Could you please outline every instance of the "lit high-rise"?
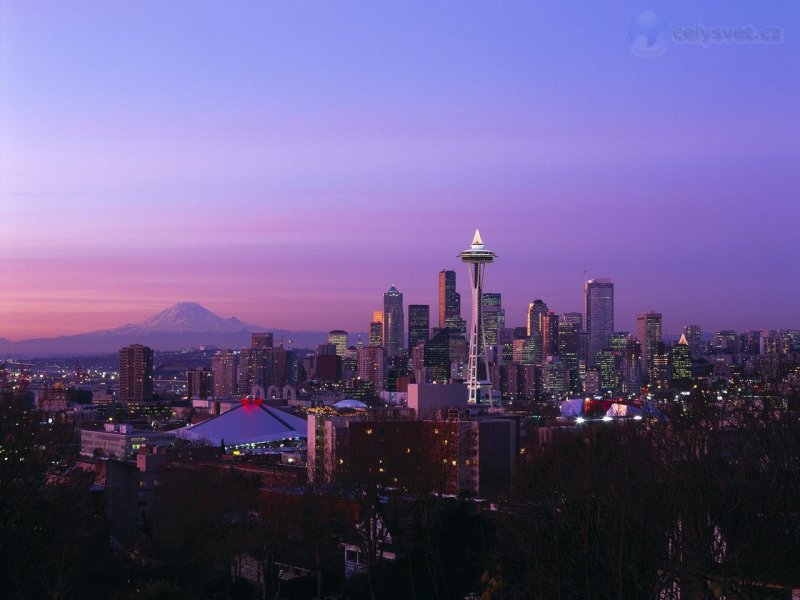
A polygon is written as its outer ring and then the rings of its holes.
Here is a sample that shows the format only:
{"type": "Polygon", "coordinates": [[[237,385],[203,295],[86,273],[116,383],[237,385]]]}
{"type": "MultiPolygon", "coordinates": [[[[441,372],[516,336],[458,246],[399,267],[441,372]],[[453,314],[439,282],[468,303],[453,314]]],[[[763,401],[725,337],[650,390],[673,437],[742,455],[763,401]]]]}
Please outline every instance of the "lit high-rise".
{"type": "Polygon", "coordinates": [[[682,387],[688,387],[692,378],[692,368],[691,345],[684,333],[676,345],[671,348],[671,365],[670,380],[671,386],[675,388],[682,387]]]}
{"type": "Polygon", "coordinates": [[[662,313],[650,312],[640,314],[637,318],[637,338],[641,345],[642,369],[642,375],[645,380],[651,383],[655,381],[653,366],[653,358],[658,345],[662,340],[662,313]]]}
{"type": "Polygon", "coordinates": [[[393,284],[384,295],[383,340],[387,358],[392,358],[397,357],[403,354],[404,346],[404,322],[403,295],[393,284]]]}
{"type": "Polygon", "coordinates": [[[587,361],[590,366],[595,366],[597,362],[597,353],[607,347],[614,331],[614,285],[610,279],[604,278],[602,279],[594,279],[586,281],[584,285],[584,321],[587,334],[587,361]]]}
{"type": "Polygon", "coordinates": [[[438,297],[439,302],[438,309],[438,313],[439,317],[438,321],[440,330],[448,326],[448,322],[454,317],[460,317],[460,305],[458,294],[456,290],[456,275],[455,271],[447,270],[442,270],[439,274],[438,297]]]}
{"type": "Polygon", "coordinates": [[[153,400],[153,349],[139,344],[135,344],[119,349],[119,391],[118,400],[123,403],[137,404],[153,400]]]}
{"type": "Polygon", "coordinates": [[[223,350],[217,352],[212,358],[212,364],[214,397],[219,398],[233,397],[237,392],[237,383],[238,355],[230,350],[223,350]]]}
{"type": "Polygon", "coordinates": [[[368,345],[383,346],[383,331],[384,315],[383,311],[378,310],[372,312],[372,320],[369,327],[369,334],[368,345]]]}
{"type": "Polygon", "coordinates": [[[527,318],[527,334],[531,341],[532,354],[534,364],[541,364],[543,357],[543,344],[542,321],[543,317],[547,314],[548,310],[547,304],[538,298],[528,305],[527,318]]]}
{"type": "Polygon", "coordinates": [[[429,305],[421,305],[413,304],[408,306],[408,344],[410,352],[421,343],[427,342],[429,338],[430,324],[430,309],[429,305]]]}
{"type": "Polygon", "coordinates": [[[502,299],[500,293],[482,293],[482,303],[481,318],[486,337],[486,342],[487,346],[492,347],[497,346],[500,342],[499,338],[501,329],[505,326],[505,312],[502,306],[502,299]]]}
{"type": "Polygon", "coordinates": [[[688,325],[684,327],[683,334],[686,340],[691,353],[692,358],[695,359],[699,358],[702,354],[702,333],[700,325],[688,325]]]}
{"type": "Polygon", "coordinates": [[[338,357],[343,357],[348,347],[348,335],[347,331],[341,330],[331,330],[328,335],[328,343],[334,345],[336,349],[335,352],[338,357]]]}
{"type": "Polygon", "coordinates": [[[358,352],[358,372],[361,380],[371,383],[376,394],[386,389],[386,379],[387,375],[384,348],[377,346],[362,346],[358,352]]]}

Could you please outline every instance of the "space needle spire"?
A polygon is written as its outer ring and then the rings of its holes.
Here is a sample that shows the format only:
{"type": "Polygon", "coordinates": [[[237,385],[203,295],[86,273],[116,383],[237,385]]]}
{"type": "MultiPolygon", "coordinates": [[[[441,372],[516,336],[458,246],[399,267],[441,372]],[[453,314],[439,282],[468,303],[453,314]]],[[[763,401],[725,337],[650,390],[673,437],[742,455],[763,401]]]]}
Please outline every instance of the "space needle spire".
{"type": "Polygon", "coordinates": [[[495,253],[486,248],[477,229],[469,248],[458,255],[462,262],[467,264],[472,294],[472,313],[471,317],[467,384],[468,388],[468,403],[477,404],[480,400],[480,386],[478,380],[478,369],[479,347],[483,349],[483,355],[486,372],[488,377],[488,363],[485,351],[485,333],[483,321],[481,317],[482,307],[482,290],[486,267],[489,263],[493,262],[496,257],[495,253]]]}

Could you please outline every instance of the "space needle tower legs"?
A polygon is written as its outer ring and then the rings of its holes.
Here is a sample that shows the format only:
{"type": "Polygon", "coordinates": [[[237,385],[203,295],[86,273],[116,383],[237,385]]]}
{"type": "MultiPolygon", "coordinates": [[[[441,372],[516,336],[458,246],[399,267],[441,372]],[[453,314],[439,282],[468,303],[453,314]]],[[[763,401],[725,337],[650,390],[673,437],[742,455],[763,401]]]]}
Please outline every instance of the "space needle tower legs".
{"type": "Polygon", "coordinates": [[[467,264],[472,294],[472,313],[471,318],[467,383],[468,387],[468,404],[476,404],[480,403],[480,387],[478,379],[479,337],[482,343],[483,355],[487,376],[488,376],[488,362],[486,354],[486,344],[484,324],[481,318],[482,298],[482,289],[486,266],[495,260],[496,255],[485,247],[478,230],[476,230],[473,240],[469,248],[458,255],[462,262],[467,264]]]}

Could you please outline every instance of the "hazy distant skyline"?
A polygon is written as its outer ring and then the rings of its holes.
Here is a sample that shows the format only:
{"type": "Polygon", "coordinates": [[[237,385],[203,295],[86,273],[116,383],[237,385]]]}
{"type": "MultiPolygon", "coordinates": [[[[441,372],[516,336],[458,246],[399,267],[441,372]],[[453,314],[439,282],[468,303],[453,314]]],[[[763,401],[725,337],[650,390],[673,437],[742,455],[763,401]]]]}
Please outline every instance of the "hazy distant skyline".
{"type": "Polygon", "coordinates": [[[797,251],[800,77],[798,3],[696,2],[686,4],[609,1],[544,7],[534,3],[400,3],[38,2],[1,0],[0,16],[0,337],[15,339],[77,333],[137,322],[179,301],[197,301],[220,315],[275,328],[364,331],[388,286],[395,284],[409,303],[436,305],[438,270],[456,270],[465,318],[469,312],[465,270],[455,255],[468,245],[476,226],[499,258],[489,269],[485,291],[502,292],[508,325],[523,325],[526,303],[540,297],[556,312],[581,311],[584,279],[609,276],[615,283],[616,329],[633,331],[637,312],[661,311],[667,334],[695,322],[706,330],[800,327],[797,251]],[[755,26],[781,29],[780,43],[679,43],[670,38],[677,27],[755,26]],[[667,40],[664,56],[643,59],[632,52],[628,25],[646,8],[665,19],[667,40]]]}

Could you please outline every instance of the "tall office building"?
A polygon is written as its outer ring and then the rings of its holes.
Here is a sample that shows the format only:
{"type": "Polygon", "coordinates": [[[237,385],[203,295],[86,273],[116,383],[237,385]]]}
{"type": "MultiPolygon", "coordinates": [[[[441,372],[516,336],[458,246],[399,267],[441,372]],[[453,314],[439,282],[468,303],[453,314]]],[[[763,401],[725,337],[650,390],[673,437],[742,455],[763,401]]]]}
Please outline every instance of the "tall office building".
{"type": "Polygon", "coordinates": [[[451,329],[456,333],[466,336],[466,323],[461,316],[461,299],[460,295],[456,290],[456,274],[454,271],[444,270],[439,273],[439,285],[438,328],[441,329],[447,327],[451,329]]]}
{"type": "Polygon", "coordinates": [[[153,400],[153,349],[139,344],[129,346],[119,349],[119,393],[118,400],[124,403],[137,404],[153,400]]]}
{"type": "Polygon", "coordinates": [[[404,323],[403,294],[393,285],[384,294],[383,339],[387,358],[393,358],[403,354],[404,346],[404,323]]]}
{"type": "Polygon", "coordinates": [[[256,349],[264,349],[273,347],[273,333],[251,333],[251,348],[256,349]]]}
{"type": "Polygon", "coordinates": [[[696,359],[703,355],[702,336],[701,327],[698,325],[688,325],[684,327],[683,334],[687,342],[692,358],[696,359]]]}
{"type": "Polygon", "coordinates": [[[620,370],[619,366],[621,361],[611,349],[604,349],[597,352],[596,357],[596,363],[599,374],[599,383],[601,391],[606,394],[613,394],[617,392],[619,388],[620,370]]]}
{"type": "Polygon", "coordinates": [[[383,326],[384,314],[382,310],[372,311],[372,320],[369,327],[369,332],[368,345],[374,345],[383,346],[383,326]]]}
{"type": "Polygon", "coordinates": [[[623,391],[627,394],[639,394],[641,387],[641,345],[637,339],[631,336],[627,338],[623,352],[622,359],[622,379],[623,391]]]}
{"type": "Polygon", "coordinates": [[[251,394],[254,386],[261,386],[266,390],[267,386],[266,365],[266,349],[261,349],[247,348],[241,350],[239,357],[239,364],[237,380],[237,389],[239,394],[243,395],[247,395],[251,394]]]}
{"type": "Polygon", "coordinates": [[[429,305],[421,305],[413,304],[408,306],[408,343],[410,352],[421,343],[427,342],[429,338],[430,326],[430,309],[429,305]]]}
{"type": "Polygon", "coordinates": [[[637,338],[641,344],[642,366],[642,374],[645,381],[652,383],[658,378],[654,377],[653,362],[653,358],[659,344],[662,340],[662,313],[650,312],[640,314],[637,318],[637,338]]]}
{"type": "Polygon", "coordinates": [[[238,355],[230,350],[223,350],[217,352],[212,358],[212,365],[214,397],[219,398],[234,397],[237,392],[238,355]]]}
{"type": "Polygon", "coordinates": [[[715,350],[717,353],[730,354],[738,354],[741,350],[741,340],[739,335],[736,331],[728,330],[722,330],[715,333],[715,350]]]}
{"type": "Polygon", "coordinates": [[[280,391],[287,383],[289,361],[293,358],[293,353],[284,349],[282,345],[281,346],[270,348],[264,350],[265,372],[265,389],[274,386],[280,391]]]}
{"type": "Polygon", "coordinates": [[[213,373],[207,369],[199,367],[187,370],[187,397],[191,399],[195,398],[206,399],[213,394],[213,373]]]}
{"type": "Polygon", "coordinates": [[[383,323],[379,321],[374,321],[370,323],[369,330],[368,345],[383,346],[383,323]]]}
{"type": "Polygon", "coordinates": [[[566,365],[569,370],[570,376],[570,388],[572,392],[580,392],[580,380],[578,371],[579,361],[580,325],[577,323],[560,320],[558,324],[558,354],[562,362],[566,365]]]}
{"type": "Polygon", "coordinates": [[[500,342],[500,331],[505,325],[505,312],[502,307],[501,293],[482,293],[482,307],[481,316],[483,323],[486,336],[486,344],[490,347],[496,347],[500,342]]]}
{"type": "MultiPolygon", "coordinates": [[[[478,230],[476,231],[469,249],[462,252],[457,256],[467,265],[472,293],[472,314],[471,318],[467,383],[468,387],[468,403],[475,404],[479,402],[480,396],[480,388],[478,382],[479,337],[485,342],[485,331],[481,330],[482,288],[485,275],[486,266],[495,260],[496,255],[485,247],[478,230]]],[[[489,372],[488,365],[484,352],[484,363],[487,376],[489,372]]]]}
{"type": "Polygon", "coordinates": [[[576,348],[577,356],[577,360],[586,363],[587,345],[586,341],[587,336],[583,324],[583,313],[577,312],[566,312],[561,315],[560,324],[565,323],[575,325],[577,329],[577,343],[576,348]]]}
{"type": "Polygon", "coordinates": [[[542,352],[543,362],[549,356],[558,356],[558,350],[559,316],[552,311],[548,311],[542,318],[542,352]]]}
{"type": "Polygon", "coordinates": [[[348,346],[348,333],[343,330],[331,330],[328,335],[328,343],[335,346],[335,352],[340,358],[344,356],[348,346]]]}
{"type": "Polygon", "coordinates": [[[438,327],[442,329],[448,326],[448,321],[454,317],[460,317],[460,310],[458,294],[456,290],[456,271],[446,270],[439,271],[438,297],[439,303],[438,307],[439,323],[438,327]]]}
{"type": "Polygon", "coordinates": [[[597,353],[607,347],[614,331],[614,288],[613,283],[610,279],[605,278],[601,279],[594,279],[586,281],[584,285],[584,321],[587,334],[587,365],[594,367],[597,363],[597,353]]]}
{"type": "Polygon", "coordinates": [[[670,359],[671,355],[670,350],[663,342],[658,342],[655,347],[650,365],[650,389],[657,388],[664,390],[669,387],[671,375],[670,370],[670,359]]]}
{"type": "Polygon", "coordinates": [[[387,377],[387,373],[384,348],[380,346],[364,346],[359,349],[359,361],[358,370],[360,379],[372,384],[375,393],[377,394],[386,389],[387,377]]]}
{"type": "Polygon", "coordinates": [[[426,343],[424,347],[423,360],[423,364],[429,374],[430,382],[435,383],[445,383],[451,378],[451,338],[456,334],[449,328],[437,329],[434,334],[426,343]]]}
{"type": "Polygon", "coordinates": [[[542,300],[538,299],[528,304],[527,321],[527,328],[528,336],[531,340],[531,345],[534,364],[541,365],[543,358],[543,349],[542,318],[548,313],[548,307],[542,300]]]}
{"type": "Polygon", "coordinates": [[[684,333],[676,345],[671,348],[671,381],[670,383],[673,388],[686,387],[690,384],[692,377],[692,366],[691,345],[684,333]]]}

